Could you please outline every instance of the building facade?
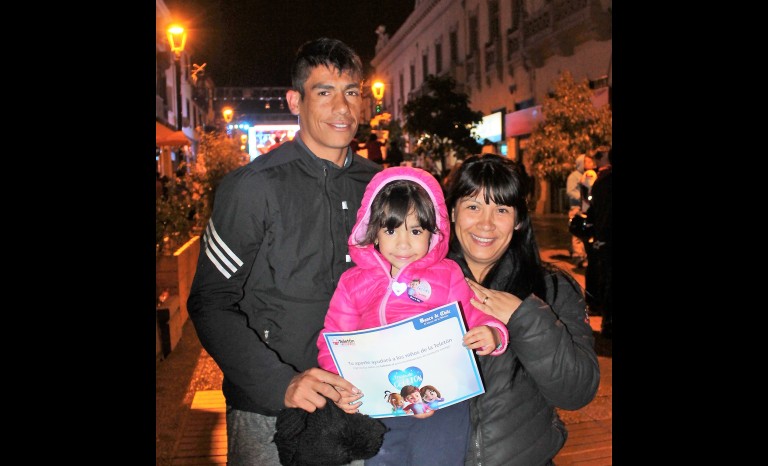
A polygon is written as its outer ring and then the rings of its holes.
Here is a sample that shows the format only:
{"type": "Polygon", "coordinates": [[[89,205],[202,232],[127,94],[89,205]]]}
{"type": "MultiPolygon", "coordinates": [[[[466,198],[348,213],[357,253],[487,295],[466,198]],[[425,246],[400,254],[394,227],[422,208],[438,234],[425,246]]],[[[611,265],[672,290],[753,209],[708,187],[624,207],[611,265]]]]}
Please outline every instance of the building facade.
{"type": "Polygon", "coordinates": [[[190,142],[184,145],[163,145],[157,147],[158,172],[171,178],[179,163],[196,154],[199,137],[206,127],[214,124],[215,116],[213,103],[214,95],[214,82],[204,76],[205,65],[193,63],[194,45],[193,40],[188,40],[176,66],[174,55],[170,50],[167,34],[168,27],[174,22],[174,17],[163,0],[156,0],[156,122],[171,130],[180,130],[190,142]],[[180,72],[177,87],[177,68],[180,72]],[[177,109],[180,94],[181,107],[177,109]]]}
{"type": "MultiPolygon", "coordinates": [[[[375,77],[385,82],[390,90],[384,97],[384,110],[392,114],[392,118],[404,122],[403,107],[410,99],[420,96],[427,75],[449,75],[457,81],[457,91],[468,94],[471,108],[488,116],[500,114],[501,134],[495,149],[511,158],[523,161],[531,174],[530,159],[525,153],[526,139],[541,116],[540,105],[552,90],[561,72],[568,69],[578,83],[586,78],[594,90],[593,102],[597,105],[609,104],[611,80],[612,39],[611,10],[612,0],[415,0],[414,10],[399,29],[391,36],[379,41],[372,64],[376,71],[375,77]]],[[[542,212],[560,211],[561,206],[547,185],[540,188],[536,210],[542,212]]]]}

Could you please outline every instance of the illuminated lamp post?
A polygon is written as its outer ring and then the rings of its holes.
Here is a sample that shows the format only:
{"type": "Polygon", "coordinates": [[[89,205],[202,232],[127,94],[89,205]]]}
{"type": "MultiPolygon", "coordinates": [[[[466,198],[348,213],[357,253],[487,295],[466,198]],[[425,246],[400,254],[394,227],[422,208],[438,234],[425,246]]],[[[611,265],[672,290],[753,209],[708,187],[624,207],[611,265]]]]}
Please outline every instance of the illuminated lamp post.
{"type": "Polygon", "coordinates": [[[226,124],[225,128],[227,132],[227,134],[231,136],[229,128],[227,127],[231,121],[232,121],[234,112],[232,108],[228,107],[226,107],[222,109],[222,113],[224,120],[226,124]]]}
{"type": "Polygon", "coordinates": [[[385,90],[385,85],[381,80],[376,80],[371,87],[373,95],[376,100],[375,109],[375,114],[378,115],[382,113],[382,102],[385,90]]]}
{"type": "Polygon", "coordinates": [[[176,107],[176,116],[177,130],[182,130],[182,106],[181,83],[181,55],[184,49],[187,36],[186,32],[183,27],[176,25],[171,25],[168,29],[167,34],[169,43],[175,64],[176,107]]]}

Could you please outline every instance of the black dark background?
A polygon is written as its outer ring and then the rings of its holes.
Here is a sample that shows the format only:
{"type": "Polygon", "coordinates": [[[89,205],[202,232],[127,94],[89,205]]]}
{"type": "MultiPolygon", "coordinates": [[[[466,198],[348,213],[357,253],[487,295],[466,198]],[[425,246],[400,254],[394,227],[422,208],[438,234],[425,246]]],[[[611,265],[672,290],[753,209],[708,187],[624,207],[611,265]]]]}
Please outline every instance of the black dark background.
{"type": "Polygon", "coordinates": [[[290,62],[301,43],[323,36],[339,39],[351,46],[361,57],[364,67],[370,70],[370,61],[374,58],[377,39],[375,29],[383,24],[391,38],[414,9],[415,0],[334,0],[330,1],[304,0],[277,1],[273,0],[165,0],[173,18],[189,29],[187,42],[192,62],[199,65],[206,63],[205,71],[217,86],[290,86],[290,62]]]}
{"type": "MultiPolygon", "coordinates": [[[[13,280],[6,288],[5,338],[15,341],[6,351],[8,388],[25,411],[15,417],[18,431],[67,446],[24,451],[25,457],[77,458],[83,464],[152,464],[154,453],[154,204],[153,54],[155,42],[151,4],[118,6],[107,27],[88,21],[62,20],[72,16],[71,5],[62,5],[47,25],[47,50],[17,44],[5,64],[14,71],[13,86],[26,96],[10,114],[16,130],[6,133],[6,185],[13,194],[6,196],[6,276],[13,280]],[[38,122],[30,116],[50,117],[38,122]]],[[[700,267],[695,260],[728,252],[721,234],[734,219],[708,207],[713,191],[697,168],[716,169],[702,158],[733,154],[713,144],[729,136],[699,122],[702,103],[712,100],[693,84],[704,82],[705,67],[691,59],[697,42],[689,16],[651,8],[630,10],[621,3],[613,12],[613,107],[615,270],[614,381],[614,456],[617,464],[648,459],[647,465],[659,460],[660,442],[668,441],[677,455],[691,459],[700,448],[678,440],[691,432],[704,433],[689,416],[703,410],[690,396],[712,386],[710,380],[728,372],[730,360],[708,369],[705,385],[694,379],[703,363],[717,356],[715,341],[741,326],[724,318],[730,310],[700,301],[726,292],[709,273],[717,268],[711,261],[700,267]],[[672,33],[684,24],[687,32],[672,33]]],[[[320,29],[302,30],[289,20],[297,14],[324,24],[328,35],[348,41],[362,54],[373,54],[375,25],[388,23],[377,19],[363,28],[371,48],[356,44],[336,21],[348,17],[361,18],[384,2],[363,2],[349,10],[330,9],[321,2],[291,1],[306,8],[298,11],[275,2],[264,10],[270,15],[251,18],[254,28],[271,20],[282,25],[259,50],[259,60],[286,63],[301,42],[319,36],[320,29]],[[280,53],[274,44],[286,42],[280,53]]],[[[236,81],[261,66],[238,60],[246,69],[215,77],[216,85],[283,84],[288,72],[258,73],[258,78],[236,81]]],[[[212,74],[217,67],[214,55],[207,57],[212,74]]]]}

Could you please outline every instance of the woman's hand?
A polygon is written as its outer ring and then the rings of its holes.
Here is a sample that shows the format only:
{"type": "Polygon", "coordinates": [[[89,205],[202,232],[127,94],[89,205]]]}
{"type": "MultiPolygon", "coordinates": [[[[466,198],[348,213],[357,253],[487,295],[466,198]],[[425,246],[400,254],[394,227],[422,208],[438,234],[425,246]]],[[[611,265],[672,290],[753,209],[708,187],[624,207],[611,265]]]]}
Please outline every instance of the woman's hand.
{"type": "Polygon", "coordinates": [[[523,301],[514,295],[507,292],[487,289],[469,278],[465,279],[474,292],[476,297],[469,300],[476,308],[494,317],[507,324],[512,315],[518,308],[523,301]]]}

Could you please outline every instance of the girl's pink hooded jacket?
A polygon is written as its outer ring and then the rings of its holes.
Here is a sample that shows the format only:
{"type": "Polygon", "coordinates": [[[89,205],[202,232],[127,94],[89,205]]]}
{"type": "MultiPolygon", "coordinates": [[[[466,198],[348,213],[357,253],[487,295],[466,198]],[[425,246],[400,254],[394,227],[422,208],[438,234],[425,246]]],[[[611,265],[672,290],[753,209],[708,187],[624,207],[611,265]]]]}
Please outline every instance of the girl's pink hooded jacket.
{"type": "Polygon", "coordinates": [[[470,300],[474,295],[458,265],[446,257],[449,246],[450,225],[442,189],[436,179],[425,170],[409,167],[390,167],[376,174],[369,183],[364,194],[354,227],[348,241],[350,257],[356,265],[343,273],[330,302],[323,329],[317,341],[319,367],[338,374],[323,335],[327,332],[362,330],[396,322],[457,300],[463,312],[468,329],[481,325],[488,325],[498,329],[502,336],[502,347],[490,354],[495,356],[504,353],[508,344],[508,330],[501,321],[480,311],[470,304],[470,300]],[[433,203],[437,208],[437,226],[440,233],[431,235],[429,250],[424,257],[403,267],[396,277],[390,277],[391,264],[371,245],[359,245],[367,229],[372,201],[384,185],[393,180],[410,180],[419,184],[428,192],[433,203]]]}

